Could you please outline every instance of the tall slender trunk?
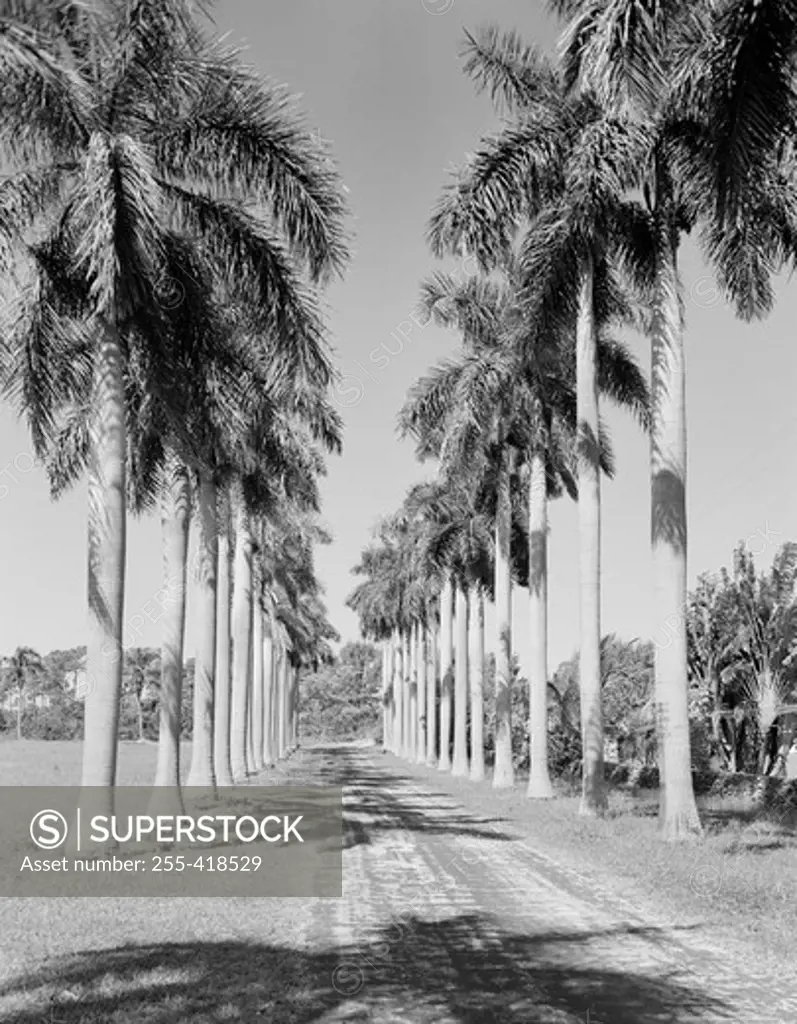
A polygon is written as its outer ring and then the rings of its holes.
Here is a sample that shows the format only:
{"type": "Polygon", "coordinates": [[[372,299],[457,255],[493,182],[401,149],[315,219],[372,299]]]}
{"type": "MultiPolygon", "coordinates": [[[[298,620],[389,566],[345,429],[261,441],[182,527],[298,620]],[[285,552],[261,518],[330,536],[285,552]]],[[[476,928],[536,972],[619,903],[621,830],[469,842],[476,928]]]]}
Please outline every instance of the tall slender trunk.
{"type": "Polygon", "coordinates": [[[122,677],[122,644],[126,547],[126,454],[125,401],[122,352],[116,325],[104,324],[94,365],[88,496],[88,626],[86,666],[87,678],[82,766],[82,787],[94,787],[96,813],[113,814],[113,787],[116,781],[118,730],[122,677]]]}
{"type": "Polygon", "coordinates": [[[253,733],[253,765],[256,772],[262,772],[264,767],[263,758],[264,736],[263,728],[264,716],[264,679],[263,612],[260,602],[258,585],[255,591],[255,596],[253,600],[253,691],[252,713],[253,733]]]}
{"type": "Polygon", "coordinates": [[[301,665],[297,665],[296,668],[293,686],[293,740],[294,750],[299,744],[299,718],[301,691],[300,687],[301,681],[301,665]]]}
{"type": "Polygon", "coordinates": [[[231,764],[231,597],[231,562],[229,510],[226,496],[220,520],[217,547],[217,591],[216,614],[217,629],[214,697],[214,768],[218,787],[231,787],[233,783],[231,764]]]}
{"type": "Polygon", "coordinates": [[[514,784],[514,773],[511,726],[512,648],[511,514],[510,495],[510,470],[508,452],[502,456],[503,463],[498,488],[498,497],[496,514],[495,571],[496,650],[495,657],[495,734],[494,743],[495,757],[493,783],[493,788],[508,788],[514,784]]]}
{"type": "Polygon", "coordinates": [[[403,643],[401,631],[395,630],[395,658],[393,682],[394,706],[393,731],[394,739],[394,755],[401,757],[404,743],[403,730],[403,643]]]}
{"type": "Polygon", "coordinates": [[[600,649],[600,457],[596,330],[594,312],[594,269],[591,258],[586,258],[581,269],[576,343],[578,426],[579,431],[578,496],[580,571],[580,644],[579,669],[582,746],[582,794],[579,813],[590,816],[603,815],[607,802],[604,781],[600,649]]]}
{"type": "Polygon", "coordinates": [[[245,780],[247,776],[247,742],[250,664],[251,647],[252,539],[246,511],[239,499],[236,517],[232,623],[232,690],[231,713],[231,757],[233,778],[236,782],[245,780]]]}
{"type": "Polygon", "coordinates": [[[547,485],[545,460],[541,454],[532,453],[531,466],[529,496],[529,581],[531,658],[529,686],[529,724],[530,764],[527,797],[545,799],[553,796],[548,767],[547,689],[548,683],[547,630],[547,585],[548,579],[547,556],[547,485]]]}
{"type": "Polygon", "coordinates": [[[161,682],[157,763],[154,787],[171,787],[170,797],[182,807],[179,788],[180,782],[180,753],[181,705],[186,607],[187,558],[191,510],[191,489],[187,467],[174,456],[170,456],[166,470],[167,476],[161,500],[161,519],[165,589],[170,598],[164,607],[161,661],[161,682]]]}
{"type": "Polygon", "coordinates": [[[390,635],[390,653],[387,682],[387,728],[388,750],[391,754],[395,754],[396,744],[395,721],[395,675],[397,671],[397,659],[399,659],[399,642],[396,638],[394,629],[390,635]]]}
{"type": "Polygon", "coordinates": [[[283,678],[283,663],[286,656],[284,645],[280,642],[275,662],[274,694],[273,725],[273,745],[275,761],[279,761],[283,757],[281,719],[283,712],[284,695],[282,686],[283,678]]]}
{"type": "Polygon", "coordinates": [[[434,625],[430,625],[429,630],[427,654],[428,659],[426,689],[427,712],[426,733],[427,746],[426,751],[426,764],[431,765],[437,764],[437,709],[438,687],[438,657],[439,629],[434,625]]]}
{"type": "Polygon", "coordinates": [[[654,664],[659,766],[661,779],[659,821],[661,835],[668,840],[682,839],[702,832],[693,789],[688,709],[687,644],[685,619],[687,558],[685,360],[682,308],[676,254],[676,239],[668,209],[666,179],[660,172],[656,187],[662,201],[657,216],[657,274],[651,334],[651,388],[652,410],[651,452],[651,528],[656,620],[670,627],[670,642],[665,646],[655,645],[654,664]]]}
{"type": "Polygon", "coordinates": [[[439,714],[439,754],[438,769],[447,772],[451,768],[450,752],[452,720],[453,658],[453,584],[451,578],[447,576],[442,589],[440,600],[441,604],[440,623],[440,663],[441,696],[439,714]]]}
{"type": "Polygon", "coordinates": [[[280,732],[280,748],[281,756],[286,756],[288,752],[289,738],[289,732],[288,727],[289,723],[290,705],[289,683],[291,670],[290,651],[286,648],[281,667],[280,690],[281,694],[280,707],[281,712],[279,724],[280,732]]]}
{"type": "Polygon", "coordinates": [[[409,636],[410,651],[409,658],[410,665],[409,686],[409,740],[407,756],[410,761],[414,762],[417,754],[417,737],[418,689],[417,681],[418,673],[417,660],[418,644],[418,623],[416,619],[412,624],[409,636]]]}
{"type": "Polygon", "coordinates": [[[140,744],[144,739],[144,719],[143,708],[140,699],[136,698],[137,725],[137,740],[140,744]]]}
{"type": "Polygon", "coordinates": [[[467,776],[469,771],[467,743],[468,685],[468,593],[462,584],[457,584],[455,592],[455,642],[456,648],[454,660],[455,666],[454,731],[454,746],[452,768],[452,776],[467,776]]]}
{"type": "Polygon", "coordinates": [[[300,665],[296,665],[293,672],[292,687],[292,717],[291,740],[291,745],[294,750],[298,744],[299,708],[300,710],[300,692],[299,688],[300,682],[300,665]]]}
{"type": "Polygon", "coordinates": [[[475,781],[482,781],[485,775],[483,721],[484,635],[484,597],[481,588],[477,586],[472,590],[469,605],[469,646],[468,661],[471,709],[471,757],[470,778],[475,781]]]}
{"type": "Polygon", "coordinates": [[[382,746],[384,750],[390,750],[391,743],[390,736],[390,716],[389,695],[392,677],[392,638],[383,641],[382,680],[382,746]]]}
{"type": "Polygon", "coordinates": [[[273,725],[274,697],[274,671],[275,657],[274,644],[271,633],[272,624],[265,618],[263,625],[263,746],[263,761],[265,769],[273,766],[274,760],[273,725]]]}
{"type": "Polygon", "coordinates": [[[21,741],[22,737],[22,723],[23,701],[22,693],[18,693],[16,711],[16,737],[17,741],[21,741]]]}
{"type": "Polygon", "coordinates": [[[415,758],[416,763],[424,763],[427,755],[426,725],[427,721],[427,635],[428,631],[426,621],[419,623],[417,639],[416,667],[417,671],[417,716],[415,758]]]}
{"type": "MultiPolygon", "coordinates": [[[[247,778],[256,772],[254,753],[254,687],[255,683],[254,670],[254,608],[255,598],[254,581],[251,577],[248,624],[249,649],[248,658],[247,686],[245,746],[246,768],[247,778]]],[[[252,572],[254,572],[254,564],[252,559],[252,572]]]]}
{"type": "Polygon", "coordinates": [[[402,638],[402,741],[401,756],[407,759],[411,758],[411,675],[412,671],[411,658],[411,626],[403,631],[402,638]]]}
{"type": "Polygon", "coordinates": [[[193,716],[192,760],[187,782],[188,786],[215,787],[213,748],[215,667],[217,632],[216,615],[217,587],[218,535],[216,485],[211,475],[203,472],[200,477],[198,500],[198,519],[199,531],[196,568],[193,581],[198,633],[195,661],[193,716]]]}
{"type": "Polygon", "coordinates": [[[291,662],[288,669],[286,684],[287,692],[286,739],[286,750],[290,753],[293,748],[293,727],[295,704],[296,667],[291,662]]]}

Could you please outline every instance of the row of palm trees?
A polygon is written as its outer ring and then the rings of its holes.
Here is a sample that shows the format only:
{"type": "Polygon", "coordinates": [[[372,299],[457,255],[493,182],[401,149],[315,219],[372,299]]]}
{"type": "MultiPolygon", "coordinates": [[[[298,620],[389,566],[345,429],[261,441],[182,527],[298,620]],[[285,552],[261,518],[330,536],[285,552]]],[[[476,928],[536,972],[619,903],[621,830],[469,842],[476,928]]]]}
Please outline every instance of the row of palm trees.
{"type": "Polygon", "coordinates": [[[88,476],[88,643],[82,785],[110,789],[116,781],[128,512],[161,507],[165,590],[172,598],[164,605],[160,737],[156,786],[175,787],[179,779],[179,716],[187,585],[194,587],[199,641],[196,657],[194,756],[189,779],[194,784],[227,784],[286,750],[295,739],[296,667],[322,655],[331,636],[313,569],[312,548],[324,536],[316,520],[325,453],[341,449],[341,423],[327,396],[332,374],[317,290],[342,270],[347,260],[343,187],[328,155],[283,89],[264,83],[233,49],[216,40],[189,0],[1,0],[0,5],[0,144],[7,172],[0,186],[2,257],[14,290],[2,350],[2,392],[27,419],[36,453],[46,461],[54,494],[88,476]],[[188,568],[189,532],[196,529],[196,563],[188,568]]]}
{"type": "MultiPolygon", "coordinates": [[[[511,579],[530,590],[532,795],[550,795],[544,764],[547,678],[546,501],[564,489],[578,498],[580,569],[580,680],[583,744],[582,813],[600,814],[605,806],[600,670],[600,474],[613,464],[599,409],[603,395],[631,408],[650,432],[651,528],[656,621],[675,623],[671,644],[655,649],[655,698],[661,780],[660,827],[668,839],[701,833],[691,778],[685,621],[687,552],[684,312],[677,257],[683,236],[696,232],[719,283],[744,317],[764,315],[773,303],[771,276],[794,259],[797,213],[792,139],[795,127],[794,57],[797,52],[797,10],[788,0],[697,0],[549,0],[564,25],[556,60],[543,55],[514,33],[491,28],[465,38],[465,69],[479,89],[489,92],[503,121],[499,131],[483,139],[447,189],[430,221],[429,240],[435,257],[471,255],[481,272],[462,286],[439,274],[423,290],[429,314],[462,333],[463,352],[414,386],[400,419],[422,457],[438,458],[442,491],[456,493],[456,512],[427,509],[400,536],[390,529],[357,569],[368,577],[353,596],[367,634],[390,641],[384,680],[393,677],[392,747],[417,754],[419,692],[441,686],[439,767],[447,768],[451,689],[451,592],[459,594],[458,676],[465,678],[464,595],[475,595],[477,633],[480,595],[490,590],[496,606],[496,718],[494,786],[512,783],[510,715],[511,579]],[[632,327],[651,340],[650,394],[629,354],[612,335],[632,327]],[[413,636],[439,626],[440,667],[421,680],[413,636]],[[511,558],[520,502],[527,502],[525,570],[511,558]],[[470,540],[492,533],[490,544],[464,544],[442,555],[436,532],[456,529],[470,540]],[[386,586],[381,575],[391,560],[413,567],[398,590],[386,586]],[[436,574],[421,575],[431,545],[436,574]]],[[[461,771],[466,701],[456,701],[460,759],[461,771]]],[[[434,731],[428,699],[427,739],[434,731]]]]}

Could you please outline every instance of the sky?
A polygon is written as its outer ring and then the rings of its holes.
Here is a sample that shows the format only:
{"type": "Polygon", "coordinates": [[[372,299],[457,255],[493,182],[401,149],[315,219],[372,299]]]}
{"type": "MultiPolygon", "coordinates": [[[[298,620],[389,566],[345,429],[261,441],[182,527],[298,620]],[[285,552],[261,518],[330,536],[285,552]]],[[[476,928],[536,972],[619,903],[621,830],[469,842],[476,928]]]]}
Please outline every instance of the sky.
{"type": "MultiPolygon", "coordinates": [[[[412,444],[396,437],[396,416],[408,387],[434,364],[457,351],[456,335],[411,322],[422,278],[437,267],[423,240],[429,214],[452,170],[498,122],[487,98],[477,96],[457,56],[464,31],[492,22],[548,49],[555,43],[555,29],[535,0],[450,0],[296,0],[275,5],[254,0],[220,0],[216,17],[219,29],[247,47],[247,60],[298,95],[311,123],[330,141],[349,193],[353,256],[345,278],[327,291],[328,323],[341,379],[334,395],[345,421],[344,455],[332,459],[322,487],[324,520],[336,539],[316,554],[331,619],[345,640],[358,637],[358,622],[343,602],[356,580],[349,574],[379,517],[396,509],[408,487],[433,471],[415,462],[412,444]]],[[[681,257],[687,330],[689,581],[729,563],[735,544],[745,538],[765,568],[779,545],[792,538],[797,484],[794,471],[797,285],[781,280],[777,308],[764,323],[741,324],[723,301],[694,244],[686,242],[681,257]]],[[[86,643],[86,491],[84,485],[52,504],[43,472],[33,467],[27,428],[7,406],[0,410],[0,655],[24,643],[42,652],[86,643]]],[[[648,442],[629,417],[612,409],[606,411],[616,453],[617,479],[603,484],[603,630],[626,638],[655,636],[649,539],[648,442]]],[[[563,498],[550,511],[549,657],[551,670],[577,648],[577,520],[575,504],[563,498]]],[[[159,521],[156,516],[131,522],[128,537],[125,644],[159,646],[161,628],[151,600],[162,585],[159,521]]],[[[514,633],[522,664],[527,660],[526,595],[515,597],[514,633]]],[[[644,338],[628,339],[646,372],[650,356],[644,338]]],[[[186,656],[192,656],[196,638],[190,604],[186,656]]]]}

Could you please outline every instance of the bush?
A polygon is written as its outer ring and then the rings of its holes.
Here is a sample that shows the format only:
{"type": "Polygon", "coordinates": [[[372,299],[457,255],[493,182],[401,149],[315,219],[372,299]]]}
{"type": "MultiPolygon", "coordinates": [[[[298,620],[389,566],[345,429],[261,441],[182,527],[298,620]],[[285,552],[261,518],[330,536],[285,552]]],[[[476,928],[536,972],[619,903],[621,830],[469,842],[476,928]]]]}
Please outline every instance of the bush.
{"type": "MultiPolygon", "coordinates": [[[[50,699],[50,705],[46,707],[29,706],[22,714],[22,734],[26,739],[49,740],[73,740],[83,738],[84,705],[61,691],[55,691],[47,695],[50,699]]],[[[10,727],[16,728],[14,721],[10,727]]]]}

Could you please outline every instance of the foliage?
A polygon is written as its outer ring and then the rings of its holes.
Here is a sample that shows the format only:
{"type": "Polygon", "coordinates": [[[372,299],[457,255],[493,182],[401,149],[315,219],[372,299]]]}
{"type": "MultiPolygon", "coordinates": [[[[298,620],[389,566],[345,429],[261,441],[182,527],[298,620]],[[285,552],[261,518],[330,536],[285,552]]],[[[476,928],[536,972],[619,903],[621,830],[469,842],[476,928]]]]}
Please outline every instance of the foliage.
{"type": "Polygon", "coordinates": [[[689,643],[689,664],[693,709],[708,735],[711,755],[719,767],[734,771],[782,771],[784,766],[785,708],[797,701],[797,544],[787,543],[777,552],[769,572],[756,573],[753,554],[741,543],[735,551],[730,572],[725,566],[715,576],[702,576],[689,599],[687,610],[687,632],[689,643]]]}
{"type": "Polygon", "coordinates": [[[381,672],[382,656],[378,648],[366,643],[348,643],[343,647],[334,663],[320,667],[317,671],[304,673],[300,679],[300,736],[330,740],[345,740],[376,737],[381,734],[382,713],[381,692],[381,672]]]}
{"type": "MultiPolygon", "coordinates": [[[[85,664],[85,646],[66,650],[55,650],[42,657],[33,651],[42,667],[35,686],[23,699],[22,734],[25,739],[59,740],[81,740],[83,733],[84,704],[69,687],[69,674],[81,671],[85,664]]],[[[120,712],[119,739],[133,741],[140,739],[139,725],[143,723],[143,739],[157,741],[159,708],[158,695],[160,676],[160,651],[150,648],[132,648],[125,652],[125,684],[120,712]],[[144,677],[136,676],[142,665],[145,671],[144,677]],[[141,706],[141,723],[139,717],[139,698],[141,706]]],[[[190,740],[192,732],[193,681],[194,660],[190,659],[184,667],[181,716],[181,737],[190,740]]],[[[4,709],[0,714],[0,733],[14,731],[16,727],[15,713],[4,709]]]]}

